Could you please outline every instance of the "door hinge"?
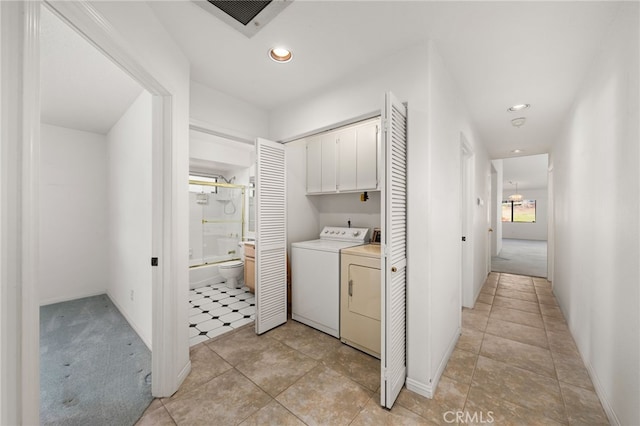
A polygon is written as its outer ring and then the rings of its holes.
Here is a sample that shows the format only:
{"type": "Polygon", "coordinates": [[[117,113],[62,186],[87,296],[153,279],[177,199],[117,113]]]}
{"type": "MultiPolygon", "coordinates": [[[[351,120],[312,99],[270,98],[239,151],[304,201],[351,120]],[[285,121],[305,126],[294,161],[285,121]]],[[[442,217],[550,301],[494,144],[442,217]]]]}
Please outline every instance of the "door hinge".
{"type": "Polygon", "coordinates": [[[151,266],[158,266],[158,258],[156,257],[152,257],[151,260],[151,266]]]}

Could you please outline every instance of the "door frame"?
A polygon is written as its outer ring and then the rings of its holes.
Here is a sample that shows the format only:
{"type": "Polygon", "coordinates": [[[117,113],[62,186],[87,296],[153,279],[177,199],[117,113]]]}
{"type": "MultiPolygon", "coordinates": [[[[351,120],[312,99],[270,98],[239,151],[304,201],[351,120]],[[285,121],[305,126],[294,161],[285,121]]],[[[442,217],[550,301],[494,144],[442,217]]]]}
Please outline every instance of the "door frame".
{"type": "Polygon", "coordinates": [[[460,131],[460,212],[461,236],[467,241],[461,241],[461,264],[460,287],[461,306],[472,308],[475,301],[475,297],[473,289],[473,257],[474,253],[473,246],[474,239],[473,230],[473,203],[472,199],[474,176],[474,151],[463,133],[460,131]]]}
{"type": "Polygon", "coordinates": [[[10,125],[3,133],[3,164],[14,159],[17,165],[7,173],[13,180],[10,188],[2,187],[3,208],[14,197],[21,201],[5,229],[16,227],[14,246],[2,249],[3,265],[15,270],[16,282],[12,283],[3,276],[1,305],[15,307],[1,316],[3,331],[0,343],[2,347],[19,343],[3,361],[2,372],[13,369],[0,392],[1,423],[39,424],[39,299],[38,294],[39,272],[39,198],[40,96],[40,7],[47,7],[137,81],[152,97],[152,205],[152,255],[160,259],[157,267],[152,268],[152,393],[156,396],[170,396],[191,369],[189,364],[176,377],[175,336],[179,334],[176,281],[176,254],[173,247],[175,217],[173,207],[175,194],[174,185],[172,118],[173,102],[172,94],[161,85],[137,58],[121,35],[89,2],[59,2],[33,1],[2,5],[1,15],[3,22],[18,21],[2,32],[2,68],[12,64],[11,72],[2,72],[2,88],[12,88],[11,93],[2,93],[3,105],[7,98],[15,101],[17,112],[1,109],[2,123],[10,125]],[[8,285],[20,286],[19,291],[8,291],[8,285]],[[11,49],[5,47],[11,43],[17,46],[11,49]],[[13,249],[19,252],[5,257],[13,249]]]}

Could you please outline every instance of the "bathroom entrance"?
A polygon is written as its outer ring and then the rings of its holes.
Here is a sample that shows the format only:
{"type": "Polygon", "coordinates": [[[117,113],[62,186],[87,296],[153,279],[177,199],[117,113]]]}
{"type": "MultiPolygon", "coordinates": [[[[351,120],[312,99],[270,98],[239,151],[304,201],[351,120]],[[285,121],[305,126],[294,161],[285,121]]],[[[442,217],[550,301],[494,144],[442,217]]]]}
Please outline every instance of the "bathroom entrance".
{"type": "Polygon", "coordinates": [[[236,184],[236,175],[228,178],[221,174],[202,174],[190,175],[189,186],[190,235],[189,240],[190,289],[189,294],[189,337],[191,346],[253,322],[255,315],[255,304],[254,289],[246,278],[245,263],[245,225],[247,198],[254,195],[247,190],[247,185],[236,184]]]}
{"type": "Polygon", "coordinates": [[[192,128],[190,132],[189,217],[189,299],[188,303],[189,333],[189,342],[191,346],[254,322],[255,316],[255,300],[252,276],[253,242],[255,235],[254,197],[255,193],[255,148],[251,142],[219,135],[199,128],[192,128]]]}

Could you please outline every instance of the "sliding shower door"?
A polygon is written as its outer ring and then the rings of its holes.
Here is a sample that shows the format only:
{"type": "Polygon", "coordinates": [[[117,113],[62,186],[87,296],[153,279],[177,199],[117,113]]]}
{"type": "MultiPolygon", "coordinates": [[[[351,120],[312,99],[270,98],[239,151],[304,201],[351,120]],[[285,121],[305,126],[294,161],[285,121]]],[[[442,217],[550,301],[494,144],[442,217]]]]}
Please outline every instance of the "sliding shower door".
{"type": "Polygon", "coordinates": [[[242,241],[244,232],[245,186],[219,182],[214,178],[191,176],[189,181],[190,239],[189,266],[193,267],[231,260],[240,259],[239,243],[242,241]]]}

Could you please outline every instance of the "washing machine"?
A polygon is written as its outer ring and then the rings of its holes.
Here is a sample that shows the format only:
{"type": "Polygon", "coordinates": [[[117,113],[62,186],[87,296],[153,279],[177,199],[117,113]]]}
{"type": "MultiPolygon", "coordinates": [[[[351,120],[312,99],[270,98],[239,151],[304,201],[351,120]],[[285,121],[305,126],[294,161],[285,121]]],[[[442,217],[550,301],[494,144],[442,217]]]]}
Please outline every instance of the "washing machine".
{"type": "Polygon", "coordinates": [[[341,296],[340,329],[341,341],[375,357],[380,358],[381,342],[381,260],[379,244],[369,244],[341,250],[341,296]]]}
{"type": "Polygon", "coordinates": [[[344,249],[365,244],[368,236],[368,228],[335,227],[328,226],[323,228],[318,239],[314,240],[292,243],[291,248],[291,271],[292,319],[324,332],[337,338],[340,338],[340,251],[344,249]]]}

